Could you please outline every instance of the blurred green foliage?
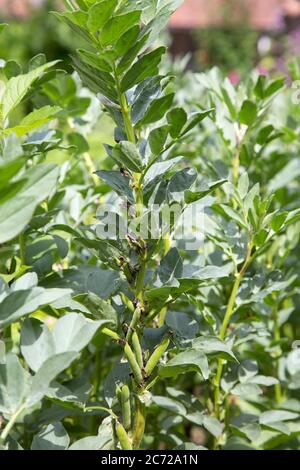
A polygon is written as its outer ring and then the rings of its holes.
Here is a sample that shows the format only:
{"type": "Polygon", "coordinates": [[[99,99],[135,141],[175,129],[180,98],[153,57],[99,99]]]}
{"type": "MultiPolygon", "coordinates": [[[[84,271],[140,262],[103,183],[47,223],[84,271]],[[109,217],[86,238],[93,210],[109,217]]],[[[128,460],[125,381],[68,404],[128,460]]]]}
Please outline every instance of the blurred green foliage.
{"type": "Polygon", "coordinates": [[[43,52],[49,61],[59,57],[62,61],[61,65],[69,70],[69,55],[73,50],[81,45],[80,39],[74,37],[64,25],[59,23],[55,17],[50,12],[55,9],[55,1],[51,0],[47,0],[40,9],[35,10],[28,18],[23,20],[15,18],[1,18],[1,20],[10,24],[6,31],[6,34],[1,36],[0,43],[0,57],[5,60],[12,59],[24,65],[35,55],[43,52]]]}
{"type": "Polygon", "coordinates": [[[258,32],[245,25],[239,25],[235,26],[227,26],[215,28],[210,28],[199,30],[196,35],[199,45],[198,53],[196,59],[202,68],[209,68],[215,65],[219,67],[226,72],[234,70],[238,71],[243,75],[248,73],[252,69],[255,64],[255,60],[257,57],[257,41],[259,36],[258,32]]]}

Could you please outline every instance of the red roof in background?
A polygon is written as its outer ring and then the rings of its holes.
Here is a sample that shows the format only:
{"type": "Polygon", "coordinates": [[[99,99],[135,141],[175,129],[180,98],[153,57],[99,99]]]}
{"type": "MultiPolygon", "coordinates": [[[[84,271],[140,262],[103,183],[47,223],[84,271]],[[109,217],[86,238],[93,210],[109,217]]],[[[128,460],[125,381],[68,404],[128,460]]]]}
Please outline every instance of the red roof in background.
{"type": "MultiPolygon", "coordinates": [[[[224,17],[228,20],[231,14],[230,20],[241,20],[246,16],[237,7],[231,13],[227,6],[231,3],[227,0],[185,0],[183,4],[173,15],[170,23],[171,27],[182,29],[205,27],[212,25],[216,25],[224,22],[224,17]]],[[[240,1],[236,0],[236,6],[239,2],[245,5],[244,12],[247,11],[247,17],[250,25],[259,29],[270,29],[277,26],[281,15],[285,12],[292,14],[300,13],[299,4],[296,0],[248,0],[240,1]]]]}

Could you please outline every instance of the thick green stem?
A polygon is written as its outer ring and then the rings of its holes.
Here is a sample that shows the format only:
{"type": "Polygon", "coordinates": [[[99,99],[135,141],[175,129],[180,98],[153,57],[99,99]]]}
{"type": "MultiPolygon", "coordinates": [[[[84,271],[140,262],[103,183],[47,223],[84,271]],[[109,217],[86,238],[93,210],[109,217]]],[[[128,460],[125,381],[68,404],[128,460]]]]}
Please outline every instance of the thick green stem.
{"type": "Polygon", "coordinates": [[[135,289],[135,298],[139,300],[142,304],[143,306],[143,293],[144,281],[146,269],[146,263],[145,259],[142,259],[141,262],[140,267],[137,278],[135,289]]]}
{"type": "Polygon", "coordinates": [[[135,418],[133,436],[132,443],[133,441],[133,447],[135,450],[139,449],[142,441],[145,429],[146,417],[146,411],[145,406],[141,401],[139,397],[136,398],[135,411],[135,418]]]}
{"type": "MultiPolygon", "coordinates": [[[[130,341],[135,327],[136,327],[140,318],[140,314],[144,304],[143,292],[146,268],[146,253],[140,255],[140,266],[135,286],[134,294],[136,300],[139,300],[140,304],[134,312],[127,336],[127,340],[130,341]]],[[[134,144],[136,143],[135,131],[132,123],[130,110],[126,96],[121,90],[120,82],[116,67],[114,67],[114,74],[125,130],[128,141],[134,144]]],[[[144,434],[146,418],[145,407],[141,402],[138,396],[135,403],[135,419],[133,427],[133,436],[132,440],[134,449],[139,449],[144,434]]],[[[136,217],[139,218],[143,215],[143,187],[142,183],[144,174],[134,173],[134,184],[136,208],[136,217]]],[[[125,352],[129,361],[134,367],[136,381],[141,384],[142,382],[140,375],[141,373],[140,367],[138,363],[135,364],[136,360],[135,355],[131,356],[131,350],[127,342],[125,348],[125,352]]],[[[140,393],[144,392],[141,388],[140,393]]]]}
{"type": "Polygon", "coordinates": [[[25,405],[23,405],[13,414],[3,430],[0,436],[0,444],[4,444],[9,435],[17,420],[22,413],[25,409],[25,405]]]}

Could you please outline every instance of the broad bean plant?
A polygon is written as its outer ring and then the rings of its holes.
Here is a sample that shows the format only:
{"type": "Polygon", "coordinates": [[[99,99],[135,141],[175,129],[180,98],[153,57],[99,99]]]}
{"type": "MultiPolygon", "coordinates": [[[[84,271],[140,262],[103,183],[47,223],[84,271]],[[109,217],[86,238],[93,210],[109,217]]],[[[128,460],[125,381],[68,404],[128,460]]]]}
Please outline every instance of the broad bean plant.
{"type": "MultiPolygon", "coordinates": [[[[181,449],[186,450],[299,449],[300,413],[299,255],[300,218],[299,201],[299,109],[285,80],[250,74],[247,80],[234,87],[216,68],[207,73],[184,72],[179,63],[172,66],[160,41],[170,16],[182,2],[178,0],[64,0],[64,9],[53,13],[83,45],[72,56],[73,75],[61,70],[59,61],[48,63],[43,53],[33,58],[25,71],[12,59],[1,67],[0,98],[0,445],[2,450],[96,450],[181,449]],[[99,152],[103,142],[105,154],[95,160],[91,154],[91,138],[96,136],[99,152]],[[98,135],[103,118],[110,124],[102,142],[98,135]]],[[[300,78],[298,63],[291,65],[292,80],[300,78]]]]}

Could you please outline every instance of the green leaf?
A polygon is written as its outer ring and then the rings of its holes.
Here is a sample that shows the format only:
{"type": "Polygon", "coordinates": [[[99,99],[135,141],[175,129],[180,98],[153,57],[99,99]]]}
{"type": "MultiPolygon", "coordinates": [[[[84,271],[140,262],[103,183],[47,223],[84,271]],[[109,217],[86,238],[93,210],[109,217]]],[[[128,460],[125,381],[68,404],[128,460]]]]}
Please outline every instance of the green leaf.
{"type": "Polygon", "coordinates": [[[211,416],[204,416],[203,419],[203,424],[204,428],[208,430],[213,436],[217,438],[221,436],[223,431],[223,427],[221,424],[215,417],[211,416]]]}
{"type": "Polygon", "coordinates": [[[11,78],[7,83],[4,91],[0,99],[0,121],[4,122],[8,116],[24,98],[36,81],[49,69],[58,63],[60,61],[53,61],[43,65],[33,70],[26,74],[11,78]]]}
{"type": "Polygon", "coordinates": [[[175,95],[174,93],[170,93],[160,98],[153,100],[141,121],[139,121],[139,125],[145,125],[153,123],[162,119],[166,113],[170,108],[173,102],[175,95]]]}
{"type": "Polygon", "coordinates": [[[210,115],[213,110],[214,109],[210,109],[205,111],[197,113],[192,114],[188,119],[181,132],[180,137],[184,136],[194,128],[200,124],[206,117],[210,115]]]}
{"type": "Polygon", "coordinates": [[[0,364],[5,364],[6,358],[6,351],[5,344],[1,339],[0,342],[0,364]]]}
{"type": "Polygon", "coordinates": [[[114,43],[125,33],[133,26],[139,23],[141,15],[141,11],[135,10],[137,11],[132,11],[127,13],[110,18],[104,26],[100,34],[100,41],[102,46],[110,45],[114,43]]]}
{"type": "Polygon", "coordinates": [[[96,174],[110,185],[112,189],[116,191],[118,195],[127,198],[130,203],[134,203],[134,197],[131,189],[129,186],[129,180],[121,172],[117,171],[111,171],[103,170],[101,171],[97,171],[96,174]]]}
{"type": "Polygon", "coordinates": [[[27,363],[33,371],[37,371],[48,358],[55,354],[56,351],[55,342],[52,334],[47,326],[36,319],[32,318],[27,318],[23,324],[21,332],[21,351],[27,363]]]}
{"type": "Polygon", "coordinates": [[[241,109],[238,115],[240,123],[243,124],[247,125],[248,127],[252,125],[255,120],[257,116],[257,107],[255,103],[249,100],[245,100],[242,105],[241,109]]]}
{"type": "Polygon", "coordinates": [[[78,296],[77,299],[88,308],[89,311],[95,318],[103,320],[107,320],[112,323],[116,324],[118,319],[117,312],[109,302],[102,299],[91,291],[87,294],[78,296]]]}
{"type": "Polygon", "coordinates": [[[76,33],[80,36],[87,41],[91,40],[87,27],[88,16],[87,12],[85,12],[80,10],[75,11],[68,11],[62,14],[53,11],[53,15],[60,21],[66,24],[76,33]]]}
{"type": "Polygon", "coordinates": [[[159,47],[153,51],[143,56],[136,62],[134,64],[127,73],[126,73],[121,82],[121,89],[123,92],[128,90],[148,77],[156,75],[158,72],[158,65],[160,64],[162,56],[165,53],[166,49],[165,47],[159,47]]]}
{"type": "Polygon", "coordinates": [[[264,92],[264,98],[266,98],[270,97],[276,93],[278,91],[284,87],[285,82],[285,78],[278,78],[280,79],[273,80],[266,88],[264,92]]]}
{"type": "Polygon", "coordinates": [[[105,24],[110,18],[116,7],[119,0],[104,0],[96,3],[89,9],[88,14],[88,19],[87,26],[89,30],[93,33],[102,28],[105,24]]]}
{"type": "MultiPolygon", "coordinates": [[[[25,275],[18,279],[12,286],[5,297],[0,303],[0,329],[16,321],[23,316],[33,312],[45,305],[50,304],[65,296],[70,293],[70,289],[62,289],[56,288],[50,289],[46,289],[42,287],[36,287],[31,285],[26,286],[25,281],[31,277],[30,273],[25,275]]],[[[37,278],[35,274],[36,281],[37,283],[37,278]]]]}
{"type": "Polygon", "coordinates": [[[260,75],[257,80],[257,82],[254,88],[254,94],[255,94],[257,98],[262,99],[264,98],[264,92],[266,80],[266,76],[262,75],[260,75]]]}
{"type": "Polygon", "coordinates": [[[149,139],[148,139],[152,154],[156,156],[162,153],[163,150],[168,136],[169,130],[169,126],[167,125],[152,130],[149,135],[149,139]]]}
{"type": "Polygon", "coordinates": [[[10,60],[6,62],[4,68],[3,66],[2,71],[7,79],[9,79],[22,73],[22,70],[20,66],[17,61],[12,60],[10,60]]]}
{"type": "Polygon", "coordinates": [[[167,254],[162,260],[159,267],[158,272],[160,279],[163,284],[172,283],[173,279],[182,277],[183,267],[183,263],[177,248],[173,247],[175,248],[171,248],[167,254]]]}
{"type": "Polygon", "coordinates": [[[241,227],[247,230],[248,230],[248,228],[247,224],[242,217],[236,210],[229,206],[224,204],[219,204],[218,206],[221,210],[228,218],[233,220],[237,222],[241,227]]]}
{"type": "Polygon", "coordinates": [[[113,149],[112,155],[121,168],[132,170],[134,172],[141,173],[142,169],[142,161],[141,156],[137,148],[132,142],[122,141],[116,145],[113,149]]]}
{"type": "Polygon", "coordinates": [[[249,188],[249,178],[247,172],[244,172],[240,177],[238,183],[238,191],[240,195],[241,199],[244,199],[246,196],[248,192],[249,188]]]}
{"type": "Polygon", "coordinates": [[[49,390],[50,384],[61,372],[68,368],[78,355],[78,353],[73,351],[74,352],[65,352],[53,355],[46,360],[37,371],[33,377],[31,383],[31,385],[26,398],[26,406],[30,407],[42,400],[49,390]]]}
{"type": "Polygon", "coordinates": [[[132,108],[131,109],[131,116],[133,124],[136,125],[143,117],[150,107],[152,102],[161,95],[162,89],[162,77],[160,76],[146,78],[142,83],[138,84],[134,91],[132,108]]]}
{"type": "Polygon", "coordinates": [[[240,365],[238,371],[238,373],[239,379],[241,383],[245,383],[257,375],[258,371],[258,365],[256,361],[254,360],[244,360],[240,365]]]}
{"type": "Polygon", "coordinates": [[[212,336],[208,336],[204,337],[199,337],[193,340],[192,345],[193,349],[198,349],[196,350],[202,351],[206,354],[214,354],[219,353],[218,357],[222,356],[224,359],[237,361],[237,360],[229,345],[223,341],[216,337],[212,336]]]}
{"type": "Polygon", "coordinates": [[[154,184],[170,171],[174,166],[176,164],[181,160],[181,157],[177,157],[163,162],[159,162],[152,165],[146,173],[144,178],[144,182],[145,186],[154,184]]]}
{"type": "Polygon", "coordinates": [[[22,405],[26,396],[29,384],[30,375],[24,370],[15,354],[10,353],[6,356],[6,360],[5,364],[0,364],[0,412],[6,414],[13,415],[22,405]]]}
{"type": "Polygon", "coordinates": [[[118,73],[123,73],[132,62],[135,58],[140,48],[141,41],[137,41],[140,33],[140,29],[139,25],[135,25],[126,32],[120,38],[117,42],[114,49],[114,53],[117,57],[121,57],[120,61],[117,68],[118,73]],[[137,52],[134,56],[132,52],[133,49],[137,52]],[[131,45],[134,44],[134,46],[131,45]],[[126,62],[129,61],[129,63],[126,62]]]}
{"type": "Polygon", "coordinates": [[[45,106],[36,110],[35,110],[29,114],[21,120],[20,124],[12,128],[7,128],[2,131],[5,134],[15,133],[19,137],[45,124],[51,120],[57,115],[61,108],[57,106],[45,106]]]}
{"type": "Polygon", "coordinates": [[[167,312],[165,323],[171,330],[175,332],[176,336],[184,338],[189,339],[195,338],[198,332],[199,328],[198,322],[194,319],[192,315],[186,313],[181,311],[172,311],[167,312]]]}
{"type": "Polygon", "coordinates": [[[270,410],[265,412],[264,412],[259,415],[259,420],[260,424],[264,425],[268,425],[279,422],[286,421],[294,420],[299,418],[299,414],[297,413],[292,412],[283,410],[270,410]]]}
{"type": "Polygon", "coordinates": [[[101,269],[96,266],[83,265],[76,268],[63,270],[60,274],[54,273],[46,279],[44,283],[47,288],[54,287],[58,285],[62,288],[68,288],[75,295],[85,294],[89,292],[92,292],[103,299],[108,299],[119,291],[120,287],[120,277],[118,273],[107,269],[101,269]]]}
{"type": "Polygon", "coordinates": [[[177,172],[171,179],[168,185],[168,189],[169,199],[172,201],[181,202],[185,197],[185,191],[193,185],[197,178],[197,171],[193,168],[186,168],[177,172]]]}
{"type": "Polygon", "coordinates": [[[200,191],[196,191],[194,192],[189,190],[185,191],[184,196],[185,201],[188,205],[189,204],[202,199],[216,190],[227,182],[227,180],[222,180],[215,182],[207,185],[207,189],[204,189],[200,191]]]}
{"type": "Polygon", "coordinates": [[[118,96],[116,91],[115,84],[114,80],[111,74],[107,72],[101,71],[97,68],[87,64],[86,59],[84,63],[77,54],[72,57],[75,70],[77,71],[84,85],[89,88],[92,92],[96,94],[100,93],[114,103],[118,104],[118,96]]]}
{"type": "Polygon", "coordinates": [[[59,422],[55,422],[50,424],[34,436],[31,447],[31,450],[65,450],[69,447],[70,439],[63,425],[59,422]]]}
{"type": "Polygon", "coordinates": [[[232,394],[240,397],[246,400],[257,396],[262,395],[262,391],[260,387],[256,384],[252,383],[242,383],[244,384],[239,384],[234,387],[231,391],[232,394]]]}
{"type": "Polygon", "coordinates": [[[143,36],[139,39],[140,28],[137,24],[124,34],[118,41],[115,47],[116,54],[124,56],[121,58],[117,67],[117,74],[121,75],[128,70],[136,59],[138,55],[142,53],[143,50],[148,37],[147,35],[143,36]]]}
{"type": "Polygon", "coordinates": [[[106,72],[112,72],[113,70],[111,65],[107,59],[105,53],[101,55],[82,49],[78,49],[77,52],[81,60],[85,63],[101,71],[106,72]]]}
{"type": "Polygon", "coordinates": [[[32,370],[37,371],[45,362],[49,358],[59,353],[74,351],[79,352],[87,346],[99,328],[109,322],[106,320],[94,321],[86,318],[80,314],[71,313],[64,316],[57,321],[53,330],[51,331],[44,325],[36,319],[27,319],[24,323],[21,333],[21,351],[32,370]]]}
{"type": "Polygon", "coordinates": [[[99,328],[108,323],[107,320],[102,320],[94,321],[86,318],[82,315],[73,313],[64,316],[58,320],[53,330],[53,335],[56,347],[56,353],[62,353],[72,351],[79,352],[88,345],[99,328]]]}
{"type": "Polygon", "coordinates": [[[282,227],[287,219],[288,215],[288,212],[281,212],[283,213],[275,214],[271,221],[271,227],[274,232],[279,232],[282,227]]]}
{"type": "Polygon", "coordinates": [[[207,380],[209,376],[209,369],[207,359],[204,353],[195,349],[189,349],[176,355],[175,357],[159,368],[159,374],[164,377],[175,377],[181,374],[187,373],[191,371],[197,372],[201,373],[204,379],[207,380]]]}
{"type": "Polygon", "coordinates": [[[69,448],[69,450],[97,450],[114,449],[114,435],[112,423],[109,416],[102,421],[101,425],[98,430],[98,436],[92,436],[83,438],[73,443],[69,448]]]}
{"type": "Polygon", "coordinates": [[[167,115],[167,120],[170,126],[169,130],[171,137],[175,139],[176,138],[181,134],[182,130],[185,125],[187,121],[187,115],[183,108],[175,108],[174,109],[170,111],[167,115]]]}
{"type": "Polygon", "coordinates": [[[16,180],[22,182],[22,185],[17,193],[12,197],[3,203],[0,197],[0,243],[3,243],[16,237],[26,226],[30,220],[36,207],[49,196],[56,185],[59,171],[57,166],[50,164],[42,164],[34,167],[28,170],[22,175],[22,179],[16,180]]]}
{"type": "Polygon", "coordinates": [[[186,408],[178,401],[168,397],[160,396],[152,396],[152,401],[158,406],[171,412],[172,413],[180,415],[185,416],[187,412],[186,408]]]}

